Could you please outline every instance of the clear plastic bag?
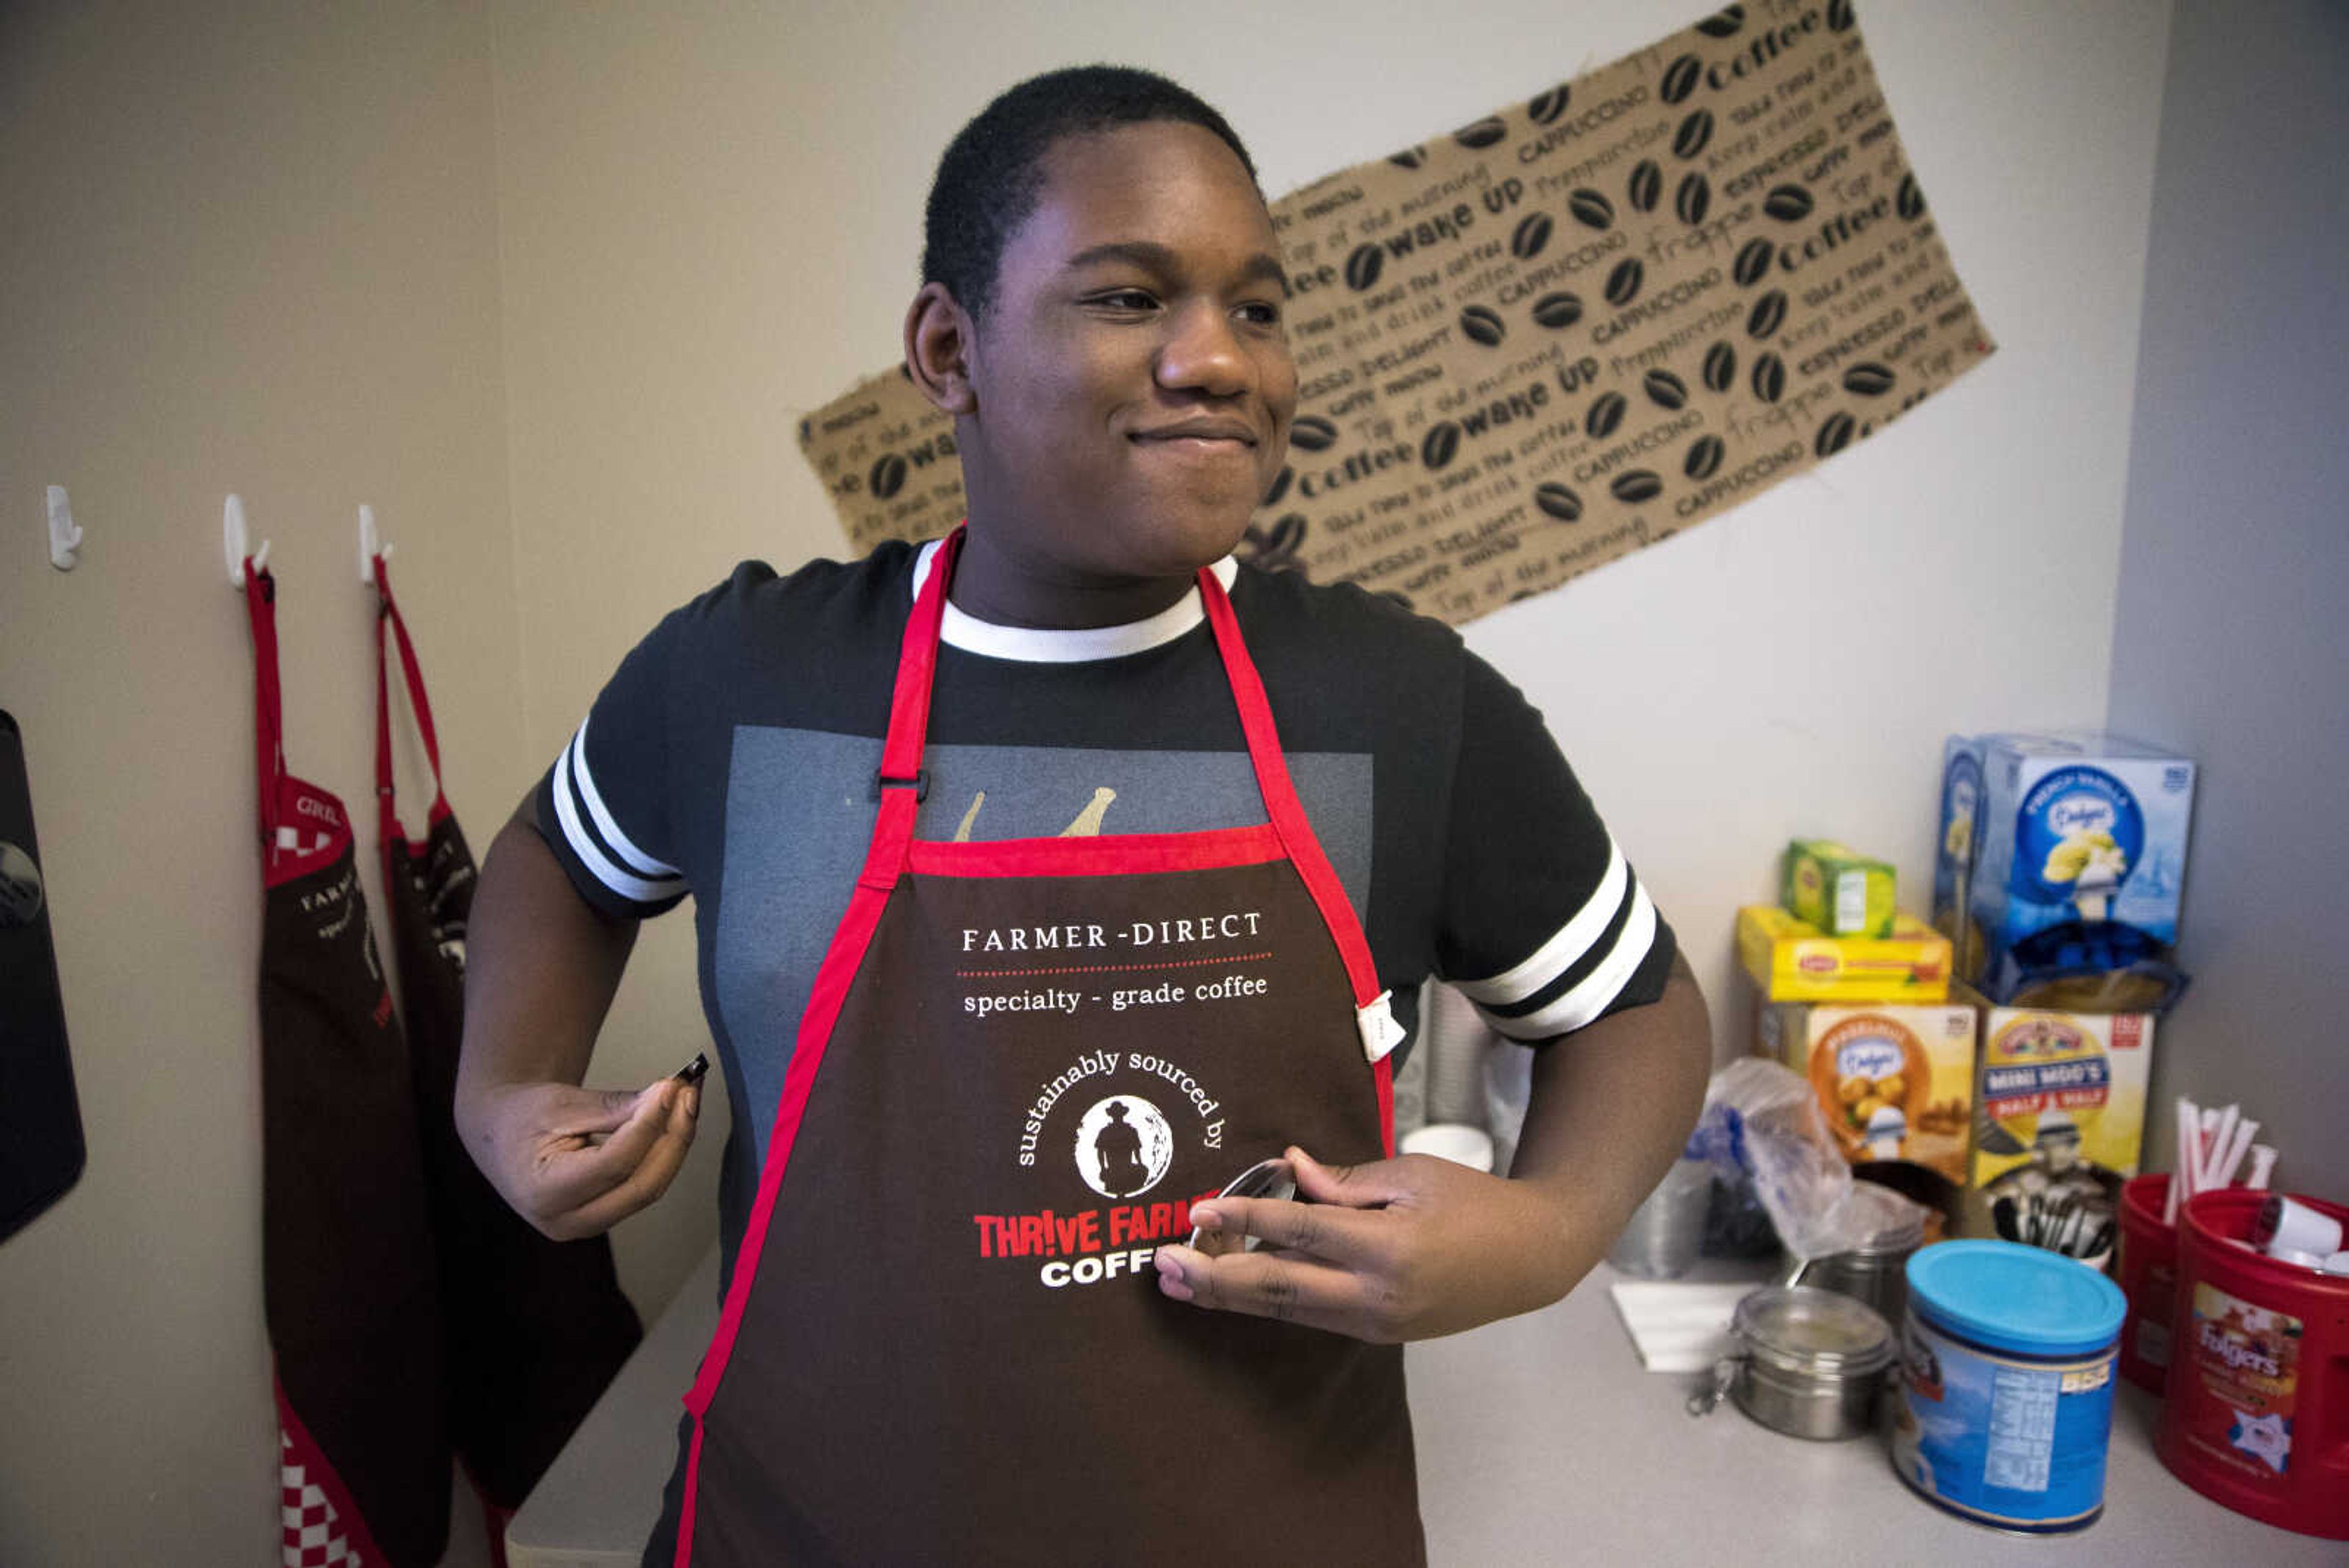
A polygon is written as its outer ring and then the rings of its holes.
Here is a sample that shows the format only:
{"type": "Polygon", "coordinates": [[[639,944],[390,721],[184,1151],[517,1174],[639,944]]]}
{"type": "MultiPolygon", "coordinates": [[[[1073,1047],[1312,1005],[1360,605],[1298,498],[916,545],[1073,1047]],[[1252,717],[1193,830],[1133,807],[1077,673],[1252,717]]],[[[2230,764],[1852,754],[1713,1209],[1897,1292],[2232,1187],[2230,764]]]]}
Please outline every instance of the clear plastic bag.
{"type": "Polygon", "coordinates": [[[1757,1056],[1735,1061],[1713,1075],[1689,1153],[1708,1159],[1732,1204],[1746,1192],[1760,1204],[1786,1251],[1806,1261],[1863,1248],[1885,1227],[1887,1217],[1882,1194],[1922,1217],[1926,1210],[1886,1189],[1872,1190],[1865,1201],[1854,1203],[1852,1169],[1836,1147],[1810,1082],[1781,1064],[1757,1056]]]}

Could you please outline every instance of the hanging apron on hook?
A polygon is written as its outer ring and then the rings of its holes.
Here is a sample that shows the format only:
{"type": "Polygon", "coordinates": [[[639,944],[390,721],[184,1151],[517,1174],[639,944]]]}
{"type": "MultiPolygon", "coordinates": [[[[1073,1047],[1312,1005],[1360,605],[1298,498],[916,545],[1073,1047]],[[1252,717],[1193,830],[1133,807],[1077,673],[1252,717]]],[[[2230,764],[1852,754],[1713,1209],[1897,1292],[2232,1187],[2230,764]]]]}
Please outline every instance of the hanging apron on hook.
{"type": "Polygon", "coordinates": [[[914,840],[930,691],[957,531],[918,597],[903,642],[869,853],[804,1013],[719,1325],[688,1399],[687,1453],[647,1559],[682,1565],[1195,1562],[1203,1538],[1218,1562],[1375,1565],[1423,1563],[1401,1350],[1260,1318],[1207,1312],[1160,1295],[1150,1257],[1156,1244],[1187,1238],[1189,1205],[1292,1142],[1335,1164],[1375,1160],[1392,1149],[1392,1023],[1362,932],[1292,789],[1262,688],[1214,573],[1197,577],[1269,819],[1258,826],[1176,834],[962,843],[914,840]]]}
{"type": "Polygon", "coordinates": [[[285,769],[273,576],[247,566],[245,590],[255,650],[257,764],[264,893],[260,993],[264,1141],[264,1298],[281,1430],[283,1562],[286,1568],[351,1564],[363,1568],[431,1568],[447,1543],[450,1476],[437,1273],[418,1129],[411,1064],[369,928],[347,815],[339,799],[285,769]]]}
{"type": "Polygon", "coordinates": [[[476,864],[444,794],[437,735],[419,661],[379,555],[373,563],[378,601],[376,772],[385,896],[408,1034],[415,1057],[417,1106],[440,1264],[450,1427],[456,1450],[484,1505],[493,1561],[502,1564],[504,1527],[638,1341],[640,1323],[618,1284],[608,1239],[553,1241],[518,1217],[481,1173],[456,1133],[452,1108],[461,1036],[465,933],[476,879],[476,864]],[[409,840],[398,815],[394,779],[390,641],[396,641],[409,706],[431,768],[434,793],[421,841],[409,840]]]}

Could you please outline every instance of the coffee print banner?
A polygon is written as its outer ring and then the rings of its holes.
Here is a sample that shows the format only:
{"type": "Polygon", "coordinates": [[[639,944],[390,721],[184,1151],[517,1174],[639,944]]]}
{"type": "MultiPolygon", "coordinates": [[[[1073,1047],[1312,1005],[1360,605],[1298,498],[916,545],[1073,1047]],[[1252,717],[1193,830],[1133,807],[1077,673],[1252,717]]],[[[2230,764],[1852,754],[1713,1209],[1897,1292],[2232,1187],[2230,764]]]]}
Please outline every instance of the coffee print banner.
{"type": "MultiPolygon", "coordinates": [[[[1726,8],[1651,47],[1433,140],[1310,183],[1271,208],[1288,270],[1288,327],[1301,387],[1289,457],[1240,546],[1244,559],[1385,593],[1456,626],[1704,520],[1882,429],[1992,351],[1907,161],[1847,1],[1764,0],[1726,8]]],[[[801,446],[833,497],[854,548],[943,534],[962,514],[952,420],[929,407],[898,369],[874,377],[801,422],[801,446]]]]}

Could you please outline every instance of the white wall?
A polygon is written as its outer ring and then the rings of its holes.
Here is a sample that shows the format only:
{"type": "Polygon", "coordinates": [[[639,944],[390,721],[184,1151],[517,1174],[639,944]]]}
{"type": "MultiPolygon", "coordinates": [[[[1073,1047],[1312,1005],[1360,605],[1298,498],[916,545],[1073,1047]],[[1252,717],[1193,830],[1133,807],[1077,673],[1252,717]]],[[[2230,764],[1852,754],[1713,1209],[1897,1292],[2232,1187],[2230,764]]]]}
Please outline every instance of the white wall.
{"type": "MultiPolygon", "coordinates": [[[[394,572],[429,677],[458,814],[483,836],[539,763],[523,745],[502,415],[489,34],[481,5],[327,7],[292,0],[206,6],[149,1],[0,6],[0,701],[23,724],[88,1153],[86,1175],[60,1204],[0,1248],[0,1561],[12,1566],[274,1562],[277,1469],[261,1282],[261,1134],[255,988],[260,911],[249,630],[222,557],[222,498],[241,491],[279,575],[289,760],[358,813],[364,875],[374,884],[372,597],[357,577],[356,506],[370,502],[398,549],[394,572]],[[88,540],[71,574],[47,564],[43,486],[67,484],[88,540]]],[[[405,794],[415,827],[429,794],[405,794]]]]}
{"type": "Polygon", "coordinates": [[[2113,726],[2180,746],[2201,762],[2180,938],[2180,958],[2198,981],[2157,1042],[2155,1117],[2166,1136],[2168,1096],[2184,1092],[2207,1104],[2240,1103],[2284,1153],[2277,1179],[2295,1190],[2349,1200],[2349,1146],[2340,1135],[2349,1086],[2333,951],[2349,867],[2349,835],[2339,821],[2349,769],[2349,638],[2342,618],[2349,604],[2349,369],[2343,258],[2349,254],[2349,193],[2333,159],[2349,134],[2340,82],[2349,72],[2349,8],[2313,0],[2260,7],[2261,26],[2245,28],[2241,7],[2188,0],[2178,7],[2163,120],[2112,664],[2113,726]]]}

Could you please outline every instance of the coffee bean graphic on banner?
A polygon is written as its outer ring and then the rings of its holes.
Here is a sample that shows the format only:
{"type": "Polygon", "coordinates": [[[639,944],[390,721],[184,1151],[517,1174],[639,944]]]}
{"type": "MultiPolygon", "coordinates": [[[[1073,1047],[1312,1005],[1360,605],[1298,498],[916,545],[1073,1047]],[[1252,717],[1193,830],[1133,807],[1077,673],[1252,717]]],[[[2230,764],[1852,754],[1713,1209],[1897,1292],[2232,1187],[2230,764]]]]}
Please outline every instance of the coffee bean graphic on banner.
{"type": "Polygon", "coordinates": [[[1634,166],[1627,182],[1628,199],[1634,209],[1642,213],[1652,213],[1661,197],[1662,172],[1659,164],[1651,159],[1642,159],[1634,166]]]}
{"type": "Polygon", "coordinates": [[[1658,94],[1662,102],[1668,105],[1677,105],[1688,99],[1702,79],[1703,62],[1693,53],[1681,55],[1666,67],[1659,84],[1658,94]]]}
{"type": "MultiPolygon", "coordinates": [[[[1281,197],[1271,209],[1294,303],[1289,326],[1301,386],[1292,452],[1248,523],[1239,551],[1253,562],[1396,597],[1455,626],[1712,518],[1859,442],[1993,352],[1912,171],[1850,6],[1837,0],[1775,0],[1723,10],[1630,57],[1483,115],[1412,125],[1407,96],[1396,96],[1392,147],[1281,197]]],[[[857,554],[885,539],[936,537],[967,510],[950,417],[926,404],[884,342],[877,373],[792,423],[857,554]]]]}
{"type": "Polygon", "coordinates": [[[1421,452],[1423,465],[1431,472],[1440,471],[1450,463],[1457,454],[1461,441],[1460,428],[1450,421],[1443,421],[1433,425],[1423,439],[1421,452]]]}
{"type": "Polygon", "coordinates": [[[1553,482],[1538,485],[1534,493],[1537,507],[1549,517],[1563,522],[1571,523],[1578,521],[1582,514],[1582,503],[1576,492],[1566,484],[1553,482]]]}
{"type": "Polygon", "coordinates": [[[1717,393],[1726,393],[1734,384],[1738,362],[1735,349],[1727,340],[1716,340],[1706,352],[1702,366],[1702,379],[1708,389],[1717,393]]]}
{"type": "Polygon", "coordinates": [[[1692,227],[1703,223],[1710,202],[1710,185],[1703,173],[1692,171],[1682,178],[1675,194],[1675,210],[1682,223],[1692,227]]]}
{"type": "Polygon", "coordinates": [[[1537,323],[1554,331],[1572,326],[1582,317],[1583,306],[1579,296],[1569,291],[1557,291],[1544,296],[1537,301],[1532,308],[1532,315],[1537,323]]]}
{"type": "Polygon", "coordinates": [[[1680,123],[1674,133],[1672,147],[1675,155],[1684,161],[1692,159],[1699,155],[1710,142],[1714,128],[1714,119],[1709,110],[1700,109],[1687,115],[1680,123]]]}
{"type": "Polygon", "coordinates": [[[1339,435],[1339,430],[1330,420],[1315,415],[1299,415],[1293,421],[1290,436],[1292,446],[1308,452],[1318,452],[1328,449],[1335,443],[1339,435]]]}
{"type": "Polygon", "coordinates": [[[1594,400],[1588,412],[1585,422],[1585,432],[1593,439],[1602,439],[1613,433],[1621,424],[1628,407],[1628,400],[1619,392],[1609,391],[1594,400]]]}
{"type": "Polygon", "coordinates": [[[1309,532],[1308,520],[1299,514],[1285,514],[1268,528],[1251,524],[1242,535],[1243,556],[1265,570],[1298,570],[1297,556],[1309,532]]]}
{"type": "Polygon", "coordinates": [[[1719,39],[1733,36],[1742,29],[1745,17],[1745,7],[1741,4],[1733,4],[1695,24],[1696,30],[1707,36],[1719,39]]]}
{"type": "Polygon", "coordinates": [[[1496,312],[1485,306],[1469,306],[1463,310],[1458,320],[1463,333],[1472,340],[1486,347],[1499,346],[1506,335],[1506,327],[1502,318],[1496,312]]]}
{"type": "Polygon", "coordinates": [[[1820,427],[1815,443],[1815,452],[1822,459],[1830,456],[1843,449],[1851,440],[1855,431],[1855,421],[1849,413],[1838,411],[1830,416],[1820,427]]]}

